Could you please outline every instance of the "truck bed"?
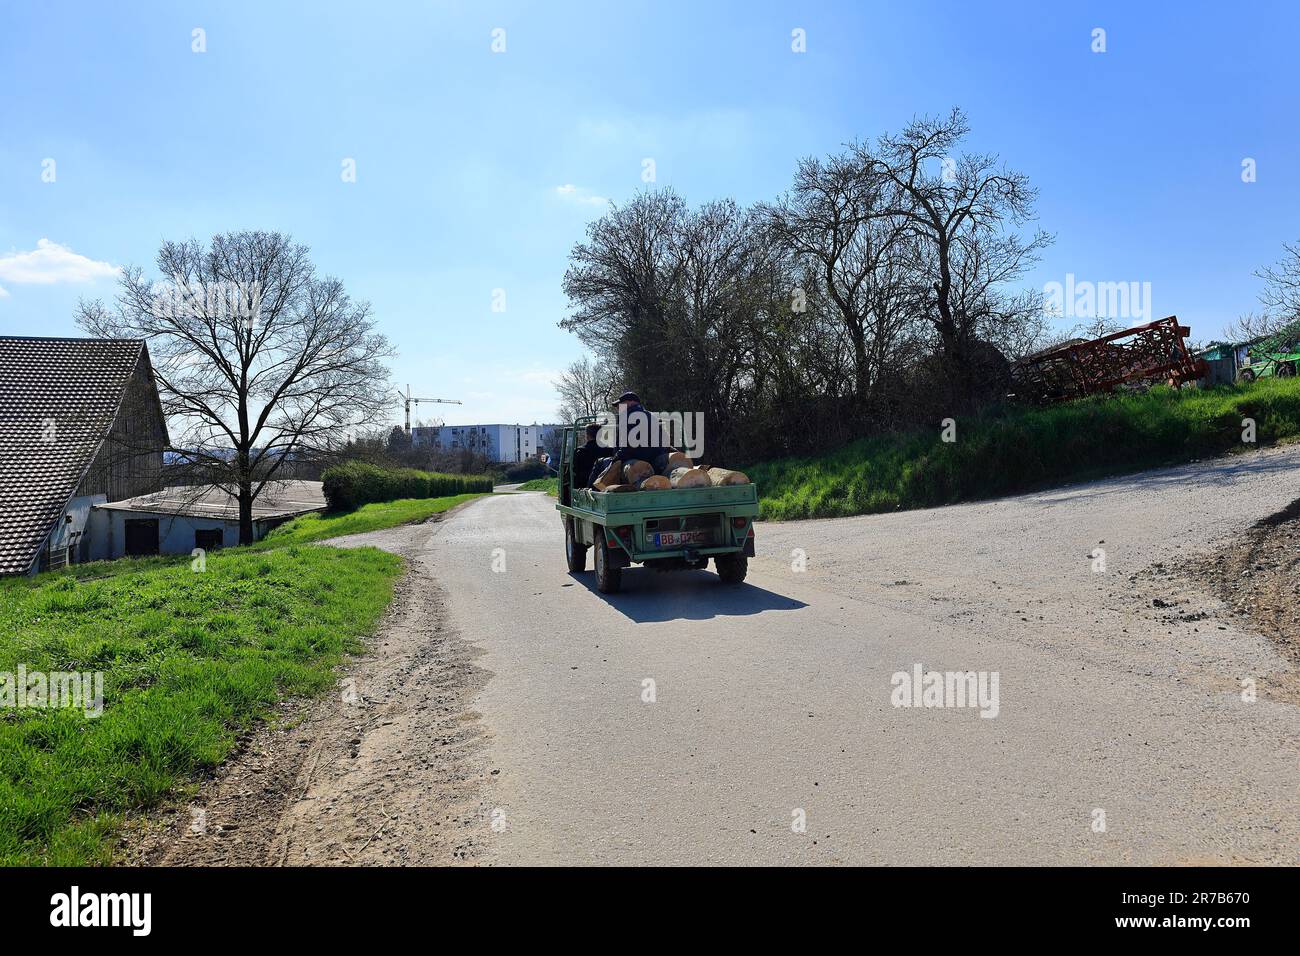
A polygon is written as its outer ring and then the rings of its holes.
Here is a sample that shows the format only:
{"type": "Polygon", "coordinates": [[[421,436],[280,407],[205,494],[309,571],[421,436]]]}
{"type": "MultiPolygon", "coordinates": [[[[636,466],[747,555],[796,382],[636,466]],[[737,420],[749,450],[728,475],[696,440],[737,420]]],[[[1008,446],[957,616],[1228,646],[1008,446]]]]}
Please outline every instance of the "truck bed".
{"type": "Polygon", "coordinates": [[[730,514],[754,517],[758,514],[757,486],[751,484],[654,491],[641,491],[617,493],[595,492],[586,489],[574,490],[571,509],[603,523],[606,516],[624,516],[630,513],[643,514],[685,514],[714,511],[724,507],[730,514]]]}

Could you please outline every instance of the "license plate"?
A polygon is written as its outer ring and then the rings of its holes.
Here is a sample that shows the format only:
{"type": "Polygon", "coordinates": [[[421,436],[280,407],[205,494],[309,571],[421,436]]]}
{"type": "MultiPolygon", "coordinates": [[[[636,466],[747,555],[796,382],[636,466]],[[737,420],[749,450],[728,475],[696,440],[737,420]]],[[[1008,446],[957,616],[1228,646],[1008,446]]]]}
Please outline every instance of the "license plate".
{"type": "Polygon", "coordinates": [[[669,532],[655,533],[653,537],[654,547],[662,549],[667,548],[679,548],[694,545],[706,545],[710,543],[710,534],[706,531],[683,531],[681,532],[669,532]]]}

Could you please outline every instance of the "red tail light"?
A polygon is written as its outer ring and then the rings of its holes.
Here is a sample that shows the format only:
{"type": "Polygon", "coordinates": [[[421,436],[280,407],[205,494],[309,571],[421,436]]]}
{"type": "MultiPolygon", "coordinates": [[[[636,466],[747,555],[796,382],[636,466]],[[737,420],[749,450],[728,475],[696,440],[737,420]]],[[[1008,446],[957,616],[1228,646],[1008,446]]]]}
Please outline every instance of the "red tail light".
{"type": "Polygon", "coordinates": [[[733,517],[732,523],[734,528],[739,529],[744,528],[748,522],[748,519],[744,517],[733,517]]]}

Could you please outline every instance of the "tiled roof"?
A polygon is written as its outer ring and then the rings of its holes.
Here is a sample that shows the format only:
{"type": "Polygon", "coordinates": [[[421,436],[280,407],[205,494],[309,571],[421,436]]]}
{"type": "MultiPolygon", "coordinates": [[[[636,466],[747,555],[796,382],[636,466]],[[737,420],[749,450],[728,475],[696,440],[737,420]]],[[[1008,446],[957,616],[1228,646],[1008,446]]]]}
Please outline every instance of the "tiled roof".
{"type": "Polygon", "coordinates": [[[139,340],[0,337],[0,574],[28,571],[44,541],[110,431],[126,387],[145,347],[139,340]]]}

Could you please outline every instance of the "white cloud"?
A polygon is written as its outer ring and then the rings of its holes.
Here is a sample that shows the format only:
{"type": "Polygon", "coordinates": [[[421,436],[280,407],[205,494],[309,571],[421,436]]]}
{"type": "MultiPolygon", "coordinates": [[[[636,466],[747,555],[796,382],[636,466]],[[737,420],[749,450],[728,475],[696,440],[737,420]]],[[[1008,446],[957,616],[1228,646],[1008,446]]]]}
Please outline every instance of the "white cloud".
{"type": "MultiPolygon", "coordinates": [[[[114,278],[120,274],[120,268],[106,262],[97,261],[76,253],[69,248],[46,238],[40,238],[35,250],[27,252],[16,252],[0,255],[0,279],[17,284],[33,284],[48,285],[62,283],[82,283],[104,278],[114,278]]],[[[9,295],[1,289],[0,295],[9,295]]]]}
{"type": "Polygon", "coordinates": [[[610,201],[604,197],[594,194],[588,189],[571,184],[566,184],[555,187],[555,192],[561,199],[586,205],[601,206],[605,205],[610,201]]]}
{"type": "Polygon", "coordinates": [[[10,293],[1,286],[0,287],[0,299],[10,297],[10,293]]]}

